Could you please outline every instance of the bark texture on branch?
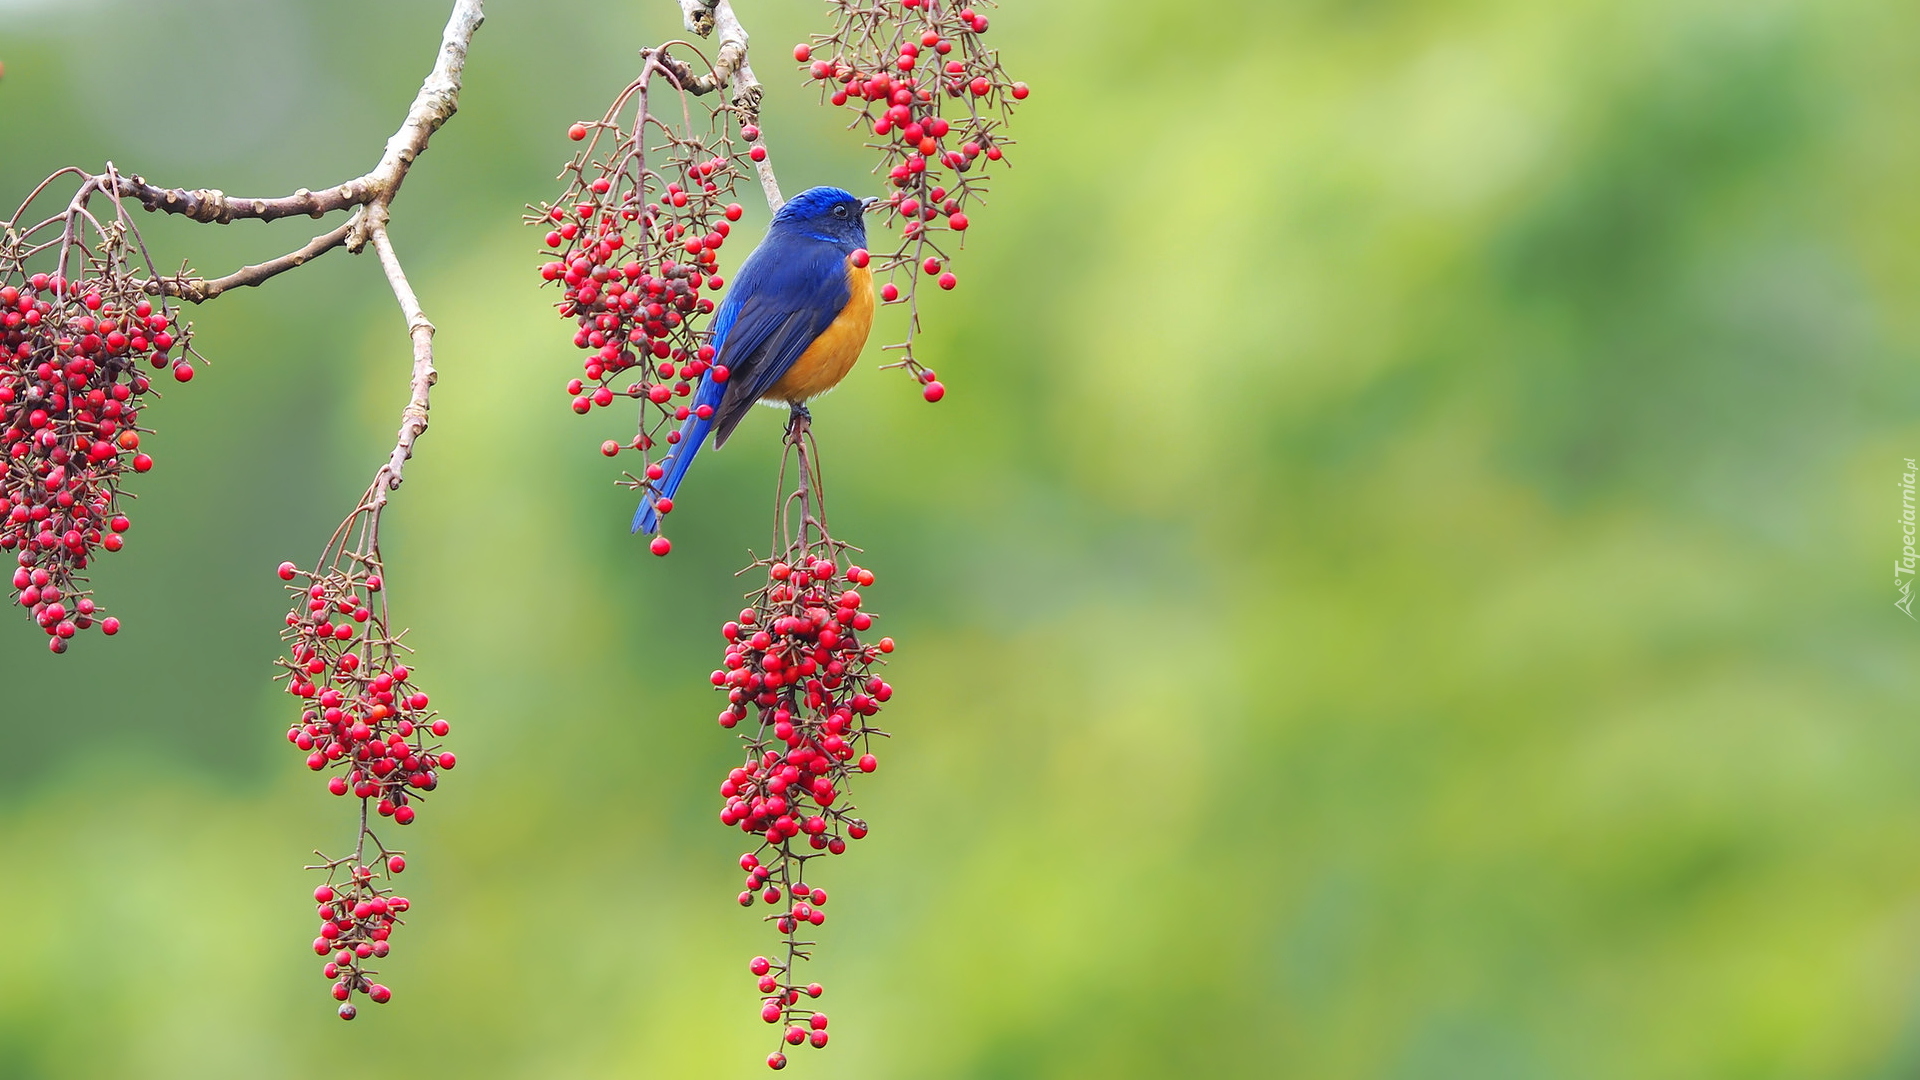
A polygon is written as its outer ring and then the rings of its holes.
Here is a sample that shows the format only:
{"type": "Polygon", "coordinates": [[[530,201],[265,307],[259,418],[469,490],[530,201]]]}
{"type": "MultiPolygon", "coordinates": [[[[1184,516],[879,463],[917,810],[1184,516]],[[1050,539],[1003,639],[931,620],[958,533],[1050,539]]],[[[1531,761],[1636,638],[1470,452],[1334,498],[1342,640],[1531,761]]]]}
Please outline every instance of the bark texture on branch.
{"type": "Polygon", "coordinates": [[[714,9],[718,0],[680,0],[685,26],[690,32],[703,37],[710,35],[715,25],[714,9]]]}

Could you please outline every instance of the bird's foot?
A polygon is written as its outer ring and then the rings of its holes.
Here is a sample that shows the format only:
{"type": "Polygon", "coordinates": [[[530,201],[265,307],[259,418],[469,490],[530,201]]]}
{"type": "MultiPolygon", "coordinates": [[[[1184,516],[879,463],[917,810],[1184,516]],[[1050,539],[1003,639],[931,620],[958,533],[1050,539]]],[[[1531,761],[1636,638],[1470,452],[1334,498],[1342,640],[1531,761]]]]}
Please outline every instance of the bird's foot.
{"type": "Polygon", "coordinates": [[[796,441],[807,434],[810,429],[811,415],[804,403],[790,403],[790,414],[787,430],[788,441],[796,441]]]}

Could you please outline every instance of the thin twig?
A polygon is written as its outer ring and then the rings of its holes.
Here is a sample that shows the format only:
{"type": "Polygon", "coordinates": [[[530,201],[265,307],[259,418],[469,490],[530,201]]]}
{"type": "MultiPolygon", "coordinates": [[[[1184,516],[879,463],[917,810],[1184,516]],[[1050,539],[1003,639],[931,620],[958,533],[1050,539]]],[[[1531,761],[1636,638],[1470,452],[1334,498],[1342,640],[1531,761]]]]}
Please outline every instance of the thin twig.
{"type": "Polygon", "coordinates": [[[190,278],[156,278],[140,283],[141,288],[150,295],[167,294],[198,304],[213,299],[229,289],[240,287],[257,287],[278,274],[298,267],[310,260],[345,243],[355,222],[350,220],[331,231],[315,238],[298,250],[268,261],[243,267],[223,277],[212,279],[190,278]]]}
{"type": "Polygon", "coordinates": [[[407,321],[412,344],[413,361],[410,399],[404,410],[394,449],[389,458],[376,475],[374,496],[376,508],[386,502],[388,492],[402,484],[404,464],[412,454],[413,444],[428,426],[429,391],[437,380],[432,344],[435,327],[425,316],[393,248],[385,226],[372,230],[371,240],[401,310],[407,321]]]}

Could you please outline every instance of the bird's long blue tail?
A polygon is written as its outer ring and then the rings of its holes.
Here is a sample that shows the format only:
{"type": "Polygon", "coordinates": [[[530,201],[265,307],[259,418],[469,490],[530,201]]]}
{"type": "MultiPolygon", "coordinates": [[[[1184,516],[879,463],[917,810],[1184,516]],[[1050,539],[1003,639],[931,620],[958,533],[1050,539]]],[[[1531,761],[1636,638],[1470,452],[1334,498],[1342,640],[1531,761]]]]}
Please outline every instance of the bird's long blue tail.
{"type": "Polygon", "coordinates": [[[712,426],[711,416],[703,418],[696,413],[688,416],[679,430],[681,438],[665,462],[664,476],[654,483],[654,494],[644,495],[632,521],[632,532],[651,535],[659,529],[660,515],[655,508],[655,499],[673,497],[695,457],[703,445],[712,426]]]}

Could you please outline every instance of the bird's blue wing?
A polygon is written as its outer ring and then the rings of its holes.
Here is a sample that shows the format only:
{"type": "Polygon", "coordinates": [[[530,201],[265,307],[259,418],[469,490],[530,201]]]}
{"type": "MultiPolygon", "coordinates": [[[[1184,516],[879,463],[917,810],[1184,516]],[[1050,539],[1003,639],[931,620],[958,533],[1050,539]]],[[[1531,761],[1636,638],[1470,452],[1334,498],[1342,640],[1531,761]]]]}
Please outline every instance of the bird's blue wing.
{"type": "MultiPolygon", "coordinates": [[[[729,379],[716,383],[710,368],[694,395],[694,406],[707,405],[713,412],[709,419],[691,414],[680,429],[680,439],[664,463],[665,474],[652,485],[656,497],[672,498],[710,432],[715,432],[715,447],[722,445],[756,400],[768,391],[843,310],[851,294],[846,274],[845,255],[835,246],[807,236],[771,236],[746,260],[714,319],[715,363],[729,367],[729,379]]],[[[633,531],[651,534],[660,527],[655,497],[645,497],[633,518],[633,531]]]]}
{"type": "Polygon", "coordinates": [[[769,237],[743,266],[729,301],[738,304],[723,332],[717,328],[716,363],[729,367],[729,377],[714,416],[715,446],[722,446],[755,401],[768,391],[844,309],[851,295],[844,254],[838,246],[805,235],[769,237]]]}

